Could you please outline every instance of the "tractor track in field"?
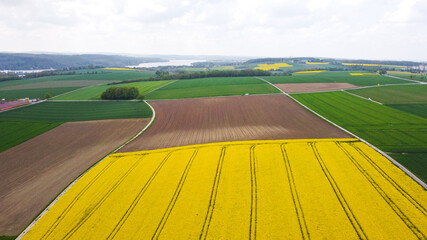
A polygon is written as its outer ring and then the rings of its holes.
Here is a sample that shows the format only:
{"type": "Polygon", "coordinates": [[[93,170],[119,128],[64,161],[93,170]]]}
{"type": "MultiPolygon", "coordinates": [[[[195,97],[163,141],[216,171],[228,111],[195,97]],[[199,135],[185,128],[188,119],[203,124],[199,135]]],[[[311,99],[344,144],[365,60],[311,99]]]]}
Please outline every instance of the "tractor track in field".
{"type": "Polygon", "coordinates": [[[218,191],[220,180],[225,154],[226,148],[228,146],[223,146],[221,150],[221,153],[219,158],[215,176],[211,194],[209,202],[208,208],[203,225],[202,230],[200,234],[199,239],[206,239],[209,230],[210,224],[212,219],[216,201],[216,198],[218,191]]]}
{"type": "Polygon", "coordinates": [[[256,164],[255,149],[256,145],[252,145],[250,148],[250,154],[251,184],[251,207],[250,220],[249,235],[249,239],[256,239],[257,223],[257,191],[258,193],[257,187],[256,168],[256,164]]]}
{"type": "Polygon", "coordinates": [[[351,209],[339,187],[332,175],[329,171],[320,154],[316,146],[316,143],[312,142],[308,144],[311,147],[314,154],[324,174],[333,190],[345,213],[352,226],[359,238],[360,239],[368,239],[365,232],[364,231],[352,210],[351,209]]]}
{"type": "Polygon", "coordinates": [[[282,155],[284,162],[285,167],[290,190],[291,190],[291,194],[298,221],[302,239],[310,239],[310,235],[304,215],[303,211],[297,190],[294,178],[289,160],[286,149],[285,148],[286,144],[281,144],[280,148],[281,148],[282,155]]]}
{"type": "Polygon", "coordinates": [[[158,174],[164,165],[170,157],[175,151],[170,151],[165,157],[150,177],[149,179],[141,189],[138,193],[125,213],[110,233],[107,238],[108,239],[113,239],[117,234],[120,230],[131,214],[144,194],[158,174]]]}
{"type": "Polygon", "coordinates": [[[188,162],[179,182],[177,187],[171,200],[165,212],[162,217],[162,218],[153,235],[152,239],[158,239],[176,203],[183,187],[193,162],[197,155],[199,150],[200,149],[196,148],[188,162]]]}
{"type": "MultiPolygon", "coordinates": [[[[367,172],[354,158],[351,154],[338,143],[336,143],[337,145],[345,154],[348,158],[365,178],[373,187],[379,194],[388,205],[405,224],[414,234],[419,239],[425,239],[425,237],[422,232],[418,229],[398,206],[386,193],[379,185],[367,172]]],[[[366,156],[360,152],[358,151],[365,159],[367,157],[366,156]]],[[[418,207],[414,205],[415,206],[418,210],[418,207]]]]}
{"type": "Polygon", "coordinates": [[[399,192],[415,207],[424,215],[427,215],[426,213],[426,209],[416,200],[409,194],[394,180],[380,167],[369,157],[359,148],[352,143],[350,143],[350,147],[351,145],[360,155],[364,157],[371,166],[385,179],[399,192]]]}
{"type": "Polygon", "coordinates": [[[348,130],[332,121],[313,110],[302,103],[270,82],[260,77],[256,77],[259,79],[264,81],[274,87],[280,91],[285,95],[290,98],[295,102],[321,119],[325,121],[346,133],[356,138],[362,142],[366,144],[385,157],[404,172],[420,185],[425,189],[423,190],[427,190],[427,184],[423,181],[401,164],[383,151],[378,148],[369,142],[348,130]]]}

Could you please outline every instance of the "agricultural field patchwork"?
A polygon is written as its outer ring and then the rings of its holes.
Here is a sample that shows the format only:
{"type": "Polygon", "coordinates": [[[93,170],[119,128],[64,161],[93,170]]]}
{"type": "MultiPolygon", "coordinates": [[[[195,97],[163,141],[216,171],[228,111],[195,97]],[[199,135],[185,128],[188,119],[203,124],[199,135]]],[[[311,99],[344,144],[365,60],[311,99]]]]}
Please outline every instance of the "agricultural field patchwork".
{"type": "Polygon", "coordinates": [[[128,152],[157,149],[197,144],[228,141],[251,140],[292,139],[317,138],[342,138],[349,137],[349,135],[313,115],[283,94],[273,95],[239,96],[208,98],[150,101],[156,112],[156,119],[152,126],[140,136],[119,151],[128,152]]]}
{"type": "Polygon", "coordinates": [[[58,88],[40,88],[30,89],[8,90],[0,90],[0,99],[4,99],[11,100],[26,98],[35,99],[39,98],[41,99],[45,99],[46,94],[49,93],[52,97],[61,94],[75,90],[81,87],[60,87],[58,88]]]}
{"type": "Polygon", "coordinates": [[[349,90],[349,92],[368,98],[372,99],[385,104],[388,106],[410,113],[426,118],[427,118],[427,85],[421,84],[413,84],[409,85],[387,86],[376,88],[367,88],[363,89],[349,90]]]}
{"type": "Polygon", "coordinates": [[[306,140],[284,140],[228,142],[112,155],[98,164],[75,183],[26,234],[22,239],[159,239],[255,239],[385,239],[425,239],[427,235],[426,209],[427,201],[427,192],[388,160],[365,144],[353,139],[310,139],[306,140]]]}
{"type": "Polygon", "coordinates": [[[254,68],[256,69],[268,71],[271,70],[277,70],[281,68],[292,67],[294,66],[286,63],[274,63],[272,64],[258,64],[258,66],[254,68]]]}
{"type": "MultiPolygon", "coordinates": [[[[427,154],[427,119],[383,105],[378,104],[349,94],[345,92],[337,92],[294,94],[292,96],[307,106],[325,117],[359,136],[384,151],[393,154],[399,154],[413,156],[412,153],[427,154]]],[[[408,164],[408,161],[400,162],[406,167],[426,182],[427,180],[427,159],[423,158],[412,158],[413,163],[408,164]]]]}
{"type": "Polygon", "coordinates": [[[427,74],[425,73],[413,73],[409,72],[393,71],[387,71],[387,74],[398,77],[405,78],[411,80],[418,80],[422,81],[427,82],[427,74]]]}
{"type": "MultiPolygon", "coordinates": [[[[65,123],[53,129],[0,153],[1,162],[0,167],[0,236],[6,235],[11,236],[18,235],[25,227],[34,218],[67,186],[77,177],[95,163],[143,129],[150,119],[116,119],[112,120],[106,120],[65,123]]],[[[26,128],[19,130],[24,124],[7,126],[6,130],[12,138],[15,129],[16,135],[24,135],[26,128]]]]}
{"type": "Polygon", "coordinates": [[[54,98],[56,100],[97,100],[101,99],[101,94],[107,89],[111,87],[134,87],[138,88],[140,96],[163,86],[174,81],[144,81],[142,82],[137,82],[124,84],[106,85],[108,84],[97,85],[79,89],[76,91],[70,92],[54,98]]]}
{"type": "Polygon", "coordinates": [[[250,94],[256,94],[279,93],[279,91],[263,81],[254,77],[244,77],[222,78],[205,78],[197,79],[179,80],[160,89],[152,92],[146,95],[147,99],[167,99],[190,98],[203,97],[224,96],[250,94]]]}
{"type": "Polygon", "coordinates": [[[328,71],[319,73],[311,74],[294,74],[291,76],[267,76],[262,78],[274,84],[285,83],[349,83],[358,86],[370,86],[388,84],[407,83],[409,82],[405,80],[395,79],[383,76],[377,75],[362,75],[354,76],[350,75],[348,71],[328,71]]]}
{"type": "Polygon", "coordinates": [[[321,91],[341,90],[346,89],[356,88],[359,87],[352,84],[346,83],[286,83],[284,84],[275,84],[275,86],[279,88],[285,92],[290,93],[312,92],[321,91]]]}
{"type": "Polygon", "coordinates": [[[48,121],[36,121],[28,120],[8,119],[0,118],[0,153],[5,150],[17,145],[30,139],[40,134],[50,130],[62,124],[64,122],[48,121]]]}
{"type": "Polygon", "coordinates": [[[146,103],[138,101],[60,101],[50,101],[46,102],[40,103],[6,112],[0,113],[0,118],[5,119],[37,120],[48,121],[59,121],[63,122],[72,121],[83,121],[107,119],[143,118],[151,118],[152,112],[150,108],[146,103]]]}

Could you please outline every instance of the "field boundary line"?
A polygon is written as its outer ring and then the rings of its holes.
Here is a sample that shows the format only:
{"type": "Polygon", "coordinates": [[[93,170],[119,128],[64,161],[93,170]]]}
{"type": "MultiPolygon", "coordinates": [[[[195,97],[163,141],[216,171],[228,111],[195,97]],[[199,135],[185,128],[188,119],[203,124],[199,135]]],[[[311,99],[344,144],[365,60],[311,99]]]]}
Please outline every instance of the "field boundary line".
{"type": "Polygon", "coordinates": [[[158,239],[165,226],[172,211],[178,199],[182,189],[184,185],[190,170],[195,159],[200,149],[196,148],[187,164],[181,177],[177,187],[171,200],[169,203],[167,208],[163,215],[161,220],[154,233],[152,239],[158,239]]]}
{"type": "Polygon", "coordinates": [[[391,78],[403,80],[414,82],[416,82],[422,84],[427,84],[426,82],[421,81],[417,80],[413,80],[399,77],[397,76],[393,76],[388,74],[384,74],[386,75],[382,75],[390,78],[391,78]]]}
{"type": "Polygon", "coordinates": [[[341,91],[357,97],[370,101],[371,101],[378,104],[383,105],[385,104],[382,103],[377,101],[370,98],[368,98],[352,93],[345,90],[343,90],[341,91]]]}
{"type": "Polygon", "coordinates": [[[98,84],[86,86],[81,87],[68,92],[62,93],[58,95],[52,97],[51,99],[67,94],[71,93],[72,92],[82,89],[88,88],[93,86],[97,86],[107,84],[105,83],[102,83],[98,84]]]}
{"type": "Polygon", "coordinates": [[[320,154],[315,142],[310,142],[312,143],[308,143],[312,150],[323,172],[334,192],[347,217],[354,229],[360,240],[361,239],[368,239],[363,229],[352,210],[351,209],[339,187],[332,175],[329,171],[327,167],[320,154]]]}
{"type": "Polygon", "coordinates": [[[172,80],[172,81],[159,87],[149,91],[144,94],[144,96],[145,96],[150,93],[158,90],[177,81],[179,80],[172,80]]]}
{"type": "MultiPolygon", "coordinates": [[[[400,193],[410,202],[424,215],[426,215],[426,209],[415,199],[409,194],[397,183],[380,167],[368,156],[358,147],[353,144],[355,143],[349,143],[350,146],[354,149],[361,155],[362,155],[369,164],[385,179],[400,193]]],[[[342,147],[342,144],[337,142],[336,144],[342,147]]],[[[349,150],[343,149],[347,152],[349,150]]]]}
{"type": "Polygon", "coordinates": [[[97,165],[103,160],[110,156],[111,154],[115,153],[122,148],[131,142],[139,136],[149,128],[153,123],[155,121],[156,115],[155,109],[146,101],[144,99],[144,101],[151,109],[153,113],[151,120],[145,127],[130,139],[109,153],[95,163],[80,175],[72,182],[60,193],[57,196],[29,225],[21,232],[16,239],[17,240],[23,239],[21,238],[39,221],[42,216],[48,212],[53,205],[76,183],[80,178],[97,165]]]}
{"type": "Polygon", "coordinates": [[[292,171],[290,164],[289,158],[286,151],[285,147],[286,143],[284,143],[280,145],[280,146],[284,163],[285,165],[286,173],[288,181],[295,210],[301,234],[302,239],[310,239],[310,234],[308,230],[307,223],[306,223],[303,211],[297,190],[292,171]]]}
{"type": "Polygon", "coordinates": [[[192,97],[186,98],[182,98],[164,99],[145,99],[148,101],[160,101],[175,100],[179,100],[194,99],[198,99],[215,98],[231,97],[242,96],[252,96],[269,95],[274,95],[283,94],[281,93],[261,93],[259,94],[239,95],[228,95],[218,96],[198,97],[190,98],[192,97]]]}
{"type": "Polygon", "coordinates": [[[409,85],[418,85],[421,83],[398,83],[396,84],[384,84],[380,85],[362,86],[358,86],[355,88],[347,88],[343,89],[327,90],[312,91],[306,92],[293,92],[288,94],[297,94],[316,93],[323,93],[328,92],[345,91],[349,91],[368,88],[386,87],[390,86],[409,85]]]}
{"type": "Polygon", "coordinates": [[[360,137],[346,129],[342,127],[313,110],[302,103],[289,94],[283,91],[279,88],[277,87],[273,84],[262,78],[259,79],[261,79],[273,86],[280,91],[285,95],[290,98],[297,103],[307,110],[311,112],[320,118],[350,135],[358,139],[362,142],[366,144],[378,152],[385,157],[404,172],[410,177],[424,188],[424,190],[427,190],[427,184],[425,183],[414,174],[397,161],[391,157],[383,151],[376,147],[375,146],[364,139],[360,137]]]}

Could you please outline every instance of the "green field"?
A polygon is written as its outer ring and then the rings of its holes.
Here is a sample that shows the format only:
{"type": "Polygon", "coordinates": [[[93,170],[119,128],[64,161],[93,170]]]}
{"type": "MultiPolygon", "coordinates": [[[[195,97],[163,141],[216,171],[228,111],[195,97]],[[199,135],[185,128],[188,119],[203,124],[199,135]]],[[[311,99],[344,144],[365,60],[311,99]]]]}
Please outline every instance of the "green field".
{"type": "Polygon", "coordinates": [[[179,80],[160,89],[150,93],[146,97],[149,99],[171,99],[182,98],[205,97],[219,96],[242,95],[246,93],[253,94],[275,93],[279,93],[279,91],[273,87],[259,79],[252,77],[235,77],[233,78],[207,78],[183,80],[179,80]]]}
{"type": "Polygon", "coordinates": [[[70,75],[63,75],[51,76],[36,78],[0,82],[0,87],[13,86],[24,84],[42,82],[51,81],[74,80],[108,80],[121,81],[125,80],[144,79],[155,74],[152,72],[141,72],[129,70],[117,70],[95,69],[90,69],[88,70],[82,70],[76,71],[75,70],[76,74],[70,75]],[[93,74],[94,71],[97,74],[93,74]]]}
{"type": "Polygon", "coordinates": [[[426,118],[427,118],[427,84],[415,84],[413,85],[408,85],[388,86],[371,88],[351,90],[346,90],[348,91],[361,96],[375,100],[397,109],[420,116],[426,118]]]}
{"type": "Polygon", "coordinates": [[[389,106],[399,110],[414,114],[422,117],[427,118],[427,103],[423,104],[390,104],[386,105],[389,106]]]}
{"type": "Polygon", "coordinates": [[[408,85],[386,86],[369,88],[350,90],[346,90],[355,94],[378,101],[382,103],[389,104],[414,104],[427,103],[427,84],[416,84],[412,85],[408,85]]]}
{"type": "Polygon", "coordinates": [[[79,90],[68,93],[55,98],[55,100],[94,100],[101,99],[101,95],[107,88],[112,87],[137,87],[141,96],[155,89],[172,82],[173,81],[145,81],[143,82],[137,82],[125,84],[109,85],[106,84],[87,87],[79,89],[79,90]]]}
{"type": "MultiPolygon", "coordinates": [[[[325,93],[292,94],[292,96],[304,104],[325,117],[345,128],[378,147],[385,152],[402,153],[414,153],[423,154],[427,153],[427,119],[386,106],[377,104],[351,95],[344,92],[327,92],[325,93]]],[[[408,169],[412,171],[425,181],[427,180],[427,173],[426,169],[422,170],[420,174],[420,169],[414,169],[414,166],[421,165],[426,165],[427,159],[411,158],[412,163],[408,165],[408,159],[402,162],[408,169]]]]}
{"type": "Polygon", "coordinates": [[[347,71],[330,71],[326,72],[318,73],[298,74],[294,74],[291,76],[273,76],[261,77],[264,79],[274,84],[285,83],[307,83],[340,82],[353,84],[359,86],[371,86],[379,84],[389,84],[408,83],[408,81],[396,79],[391,78],[378,75],[354,76],[350,75],[351,72],[347,71]]]}
{"type": "Polygon", "coordinates": [[[8,100],[19,99],[29,97],[27,98],[34,99],[36,98],[45,99],[45,93],[49,93],[52,97],[57,95],[78,89],[80,87],[61,87],[59,88],[42,88],[32,89],[10,90],[0,90],[0,99],[4,98],[8,100]]]}
{"type": "Polygon", "coordinates": [[[17,120],[0,118],[0,129],[2,129],[0,132],[0,152],[10,148],[45,132],[62,124],[62,122],[46,121],[17,120]]]}
{"type": "Polygon", "coordinates": [[[398,72],[388,72],[389,75],[403,78],[411,80],[417,80],[427,82],[427,74],[422,75],[416,74],[396,73],[398,72]]]}
{"type": "Polygon", "coordinates": [[[152,112],[150,108],[146,103],[138,101],[81,101],[77,102],[71,101],[58,102],[52,101],[41,103],[26,107],[20,108],[6,112],[0,113],[0,118],[7,119],[32,120],[69,122],[70,121],[82,121],[108,119],[142,118],[148,118],[152,116],[152,112]]]}

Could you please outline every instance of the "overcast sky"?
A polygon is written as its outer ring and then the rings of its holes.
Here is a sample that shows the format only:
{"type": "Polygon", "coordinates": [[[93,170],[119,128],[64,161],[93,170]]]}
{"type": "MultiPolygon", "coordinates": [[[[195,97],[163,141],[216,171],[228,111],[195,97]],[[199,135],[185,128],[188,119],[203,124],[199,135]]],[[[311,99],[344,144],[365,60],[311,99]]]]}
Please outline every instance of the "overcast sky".
{"type": "Polygon", "coordinates": [[[427,0],[268,0],[256,1],[244,0],[204,1],[182,0],[5,0],[0,0],[0,51],[14,52],[47,51],[51,52],[94,53],[98,52],[148,54],[230,55],[249,56],[266,56],[277,57],[304,56],[375,59],[410,60],[427,60],[427,0]]]}

